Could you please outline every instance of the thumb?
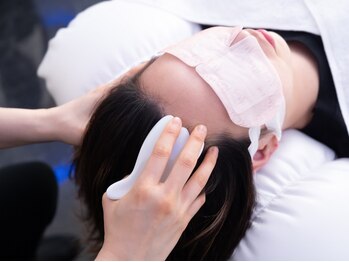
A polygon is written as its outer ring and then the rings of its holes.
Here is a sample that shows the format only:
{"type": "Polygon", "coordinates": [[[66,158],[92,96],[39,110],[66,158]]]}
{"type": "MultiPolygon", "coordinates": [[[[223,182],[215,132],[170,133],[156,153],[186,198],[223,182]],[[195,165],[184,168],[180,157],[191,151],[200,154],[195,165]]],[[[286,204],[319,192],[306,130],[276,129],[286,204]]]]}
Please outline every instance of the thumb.
{"type": "Polygon", "coordinates": [[[109,210],[113,210],[119,201],[120,200],[113,200],[109,198],[106,192],[105,192],[102,197],[102,205],[104,214],[106,214],[109,210]]]}

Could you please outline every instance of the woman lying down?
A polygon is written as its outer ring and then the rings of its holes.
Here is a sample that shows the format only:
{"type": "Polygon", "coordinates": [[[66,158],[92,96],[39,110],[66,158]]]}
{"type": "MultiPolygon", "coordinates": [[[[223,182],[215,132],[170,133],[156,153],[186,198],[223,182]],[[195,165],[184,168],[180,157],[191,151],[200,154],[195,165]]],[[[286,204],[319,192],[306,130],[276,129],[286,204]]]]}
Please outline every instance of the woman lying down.
{"type": "Polygon", "coordinates": [[[75,153],[76,172],[75,176],[81,197],[87,205],[87,220],[90,225],[91,238],[96,241],[96,248],[102,243],[104,235],[103,224],[102,196],[110,185],[131,174],[142,143],[154,125],[166,114],[180,117],[184,126],[190,131],[198,124],[204,124],[208,129],[204,150],[197,162],[198,167],[211,145],[220,148],[217,163],[205,188],[206,201],[191,221],[168,258],[172,260],[224,260],[229,258],[248,228],[255,201],[253,174],[266,164],[278,146],[282,130],[293,128],[300,129],[310,136],[331,147],[341,157],[349,157],[349,138],[338,103],[332,78],[320,37],[305,33],[293,32],[268,32],[264,30],[243,29],[239,27],[213,27],[202,31],[192,37],[164,50],[163,54],[153,59],[134,75],[125,78],[112,88],[109,95],[98,105],[90,122],[81,146],[75,153]]]}

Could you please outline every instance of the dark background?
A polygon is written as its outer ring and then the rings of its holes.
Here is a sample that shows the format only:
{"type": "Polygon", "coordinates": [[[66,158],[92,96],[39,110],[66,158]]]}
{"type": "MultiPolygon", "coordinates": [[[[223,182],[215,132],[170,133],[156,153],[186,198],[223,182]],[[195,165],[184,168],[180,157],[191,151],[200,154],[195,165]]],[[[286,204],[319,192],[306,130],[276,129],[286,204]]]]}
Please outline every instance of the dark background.
{"type": "MultiPolygon", "coordinates": [[[[71,20],[80,12],[92,5],[102,1],[94,0],[0,0],[0,107],[37,108],[53,107],[55,103],[46,89],[44,81],[38,78],[36,74],[37,69],[46,51],[49,41],[56,33],[59,28],[66,27],[71,20]]],[[[75,199],[76,191],[72,182],[68,179],[69,163],[71,158],[72,150],[70,146],[56,142],[52,142],[0,150],[0,168],[14,163],[39,160],[49,164],[54,169],[59,185],[59,198],[58,209],[54,221],[45,233],[45,239],[51,236],[69,234],[81,239],[84,237],[84,228],[79,222],[76,211],[81,208],[79,202],[75,199]]],[[[87,256],[80,255],[83,260],[87,256]]]]}

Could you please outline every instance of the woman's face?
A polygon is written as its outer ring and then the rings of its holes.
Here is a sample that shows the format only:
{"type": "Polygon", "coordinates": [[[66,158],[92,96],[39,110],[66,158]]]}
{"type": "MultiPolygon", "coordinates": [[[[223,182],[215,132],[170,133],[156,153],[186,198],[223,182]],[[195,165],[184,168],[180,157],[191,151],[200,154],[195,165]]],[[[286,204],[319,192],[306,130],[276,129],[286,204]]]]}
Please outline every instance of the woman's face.
{"type": "MultiPolygon", "coordinates": [[[[229,133],[233,138],[248,137],[248,129],[234,124],[231,120],[225,108],[220,100],[212,89],[198,74],[194,68],[189,66],[173,55],[165,53],[153,62],[144,72],[141,77],[141,87],[151,96],[158,100],[165,114],[169,114],[177,116],[181,118],[184,126],[191,130],[196,124],[204,124],[208,127],[208,136],[229,133]]],[[[250,35],[256,38],[262,50],[268,59],[275,68],[282,84],[285,97],[287,97],[292,86],[292,73],[290,65],[290,51],[286,42],[276,33],[249,29],[245,29],[240,32],[233,42],[233,44],[241,40],[250,35]]]]}

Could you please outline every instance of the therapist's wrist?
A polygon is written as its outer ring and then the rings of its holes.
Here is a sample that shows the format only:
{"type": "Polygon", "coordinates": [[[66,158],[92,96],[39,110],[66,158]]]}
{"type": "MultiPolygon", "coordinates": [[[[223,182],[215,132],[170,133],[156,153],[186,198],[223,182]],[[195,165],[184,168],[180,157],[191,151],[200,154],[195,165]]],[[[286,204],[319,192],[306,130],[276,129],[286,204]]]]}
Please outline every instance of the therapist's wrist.
{"type": "Polygon", "coordinates": [[[46,141],[55,141],[66,142],[66,140],[67,133],[71,132],[67,129],[64,118],[61,113],[58,107],[51,107],[53,108],[45,109],[40,109],[40,120],[42,133],[42,137],[44,137],[46,141]]]}
{"type": "Polygon", "coordinates": [[[75,112],[70,107],[66,108],[66,104],[62,106],[54,107],[46,110],[46,112],[44,113],[46,121],[46,133],[47,137],[49,137],[51,141],[58,141],[69,144],[74,145],[79,145],[84,129],[79,121],[80,121],[75,112]]]}
{"type": "Polygon", "coordinates": [[[40,109],[39,111],[42,134],[41,135],[48,141],[56,141],[60,140],[57,130],[58,126],[58,120],[54,111],[52,107],[48,109],[40,109]]]}
{"type": "Polygon", "coordinates": [[[59,139],[57,135],[56,125],[56,121],[53,119],[54,115],[51,109],[37,109],[33,111],[33,117],[35,125],[36,132],[37,142],[43,142],[54,141],[59,140],[59,139]]]}

